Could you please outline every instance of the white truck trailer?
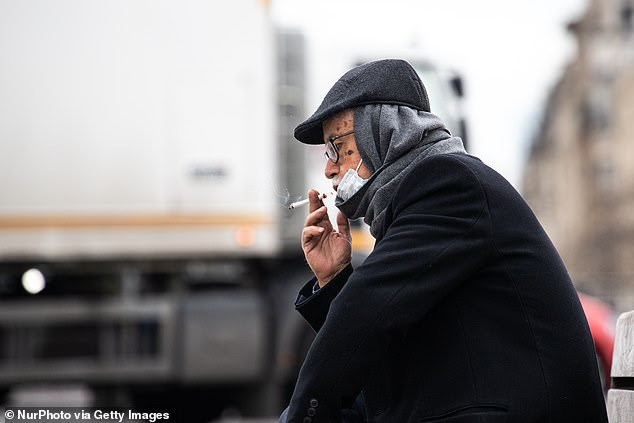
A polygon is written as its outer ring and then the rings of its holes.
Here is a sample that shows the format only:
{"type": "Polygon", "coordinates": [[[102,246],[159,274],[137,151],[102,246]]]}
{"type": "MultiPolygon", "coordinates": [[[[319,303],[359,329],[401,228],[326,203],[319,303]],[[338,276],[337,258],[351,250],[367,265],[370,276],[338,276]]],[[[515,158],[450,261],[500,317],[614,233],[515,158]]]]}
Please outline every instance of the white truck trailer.
{"type": "MultiPolygon", "coordinates": [[[[297,241],[306,211],[288,212],[286,204],[307,192],[307,160],[323,166],[323,160],[292,139],[292,128],[308,114],[304,108],[305,82],[302,36],[275,31],[265,2],[250,0],[219,2],[200,0],[63,0],[0,1],[0,380],[1,404],[44,405],[26,401],[29,391],[87,389],[82,405],[114,406],[155,403],[192,412],[187,422],[207,421],[227,406],[246,414],[275,414],[284,403],[313,334],[291,307],[298,287],[310,277],[297,241]]],[[[361,229],[354,238],[355,246],[365,250],[372,241],[361,229]]],[[[454,93],[436,99],[431,89],[432,104],[456,98],[454,93]]]]}
{"type": "Polygon", "coordinates": [[[0,351],[0,386],[10,402],[16,387],[79,383],[96,393],[95,402],[143,401],[148,395],[184,405],[189,399],[210,407],[209,415],[230,404],[245,412],[277,411],[278,401],[268,395],[292,381],[307,327],[292,312],[292,296],[307,273],[297,240],[304,216],[286,210],[288,196],[306,193],[302,148],[289,140],[293,126],[303,115],[303,55],[301,35],[276,35],[265,2],[250,0],[219,2],[196,0],[32,1],[0,1],[0,351]]]}

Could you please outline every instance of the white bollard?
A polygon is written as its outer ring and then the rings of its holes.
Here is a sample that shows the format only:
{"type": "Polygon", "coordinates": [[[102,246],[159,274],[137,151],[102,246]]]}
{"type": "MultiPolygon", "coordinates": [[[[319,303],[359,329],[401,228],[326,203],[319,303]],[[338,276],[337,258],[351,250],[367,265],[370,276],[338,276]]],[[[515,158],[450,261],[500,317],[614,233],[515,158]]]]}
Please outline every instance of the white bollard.
{"type": "Polygon", "coordinates": [[[612,387],[608,393],[608,414],[610,423],[630,423],[634,422],[634,311],[621,314],[617,322],[615,343],[611,373],[612,381],[612,387]]]}

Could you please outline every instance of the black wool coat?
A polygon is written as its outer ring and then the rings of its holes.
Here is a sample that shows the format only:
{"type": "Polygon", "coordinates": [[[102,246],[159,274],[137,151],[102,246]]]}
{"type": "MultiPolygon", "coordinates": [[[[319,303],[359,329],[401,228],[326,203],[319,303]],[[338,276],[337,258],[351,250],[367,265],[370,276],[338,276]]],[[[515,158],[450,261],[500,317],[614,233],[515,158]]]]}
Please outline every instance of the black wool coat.
{"type": "Polygon", "coordinates": [[[388,207],[384,226],[380,231],[373,251],[357,269],[347,268],[323,288],[312,295],[312,280],[302,289],[296,307],[318,333],[302,367],[288,411],[288,423],[339,422],[342,410],[350,406],[361,392],[368,422],[406,423],[410,422],[493,423],[509,422],[596,423],[608,422],[592,340],[580,302],[558,253],[524,200],[505,179],[474,157],[464,154],[441,154],[425,159],[405,176],[388,207]]]}

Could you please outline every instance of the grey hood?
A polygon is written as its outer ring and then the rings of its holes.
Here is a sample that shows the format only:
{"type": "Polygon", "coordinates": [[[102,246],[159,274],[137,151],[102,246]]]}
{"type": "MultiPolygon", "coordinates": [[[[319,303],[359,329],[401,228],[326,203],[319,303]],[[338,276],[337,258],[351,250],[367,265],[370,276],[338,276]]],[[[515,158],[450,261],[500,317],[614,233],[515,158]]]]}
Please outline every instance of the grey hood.
{"type": "Polygon", "coordinates": [[[385,104],[371,104],[354,108],[354,128],[357,147],[365,165],[373,174],[361,189],[345,202],[337,198],[335,204],[348,218],[355,219],[363,217],[374,237],[378,237],[378,229],[382,227],[386,209],[396,188],[406,173],[418,164],[421,160],[432,155],[461,152],[466,153],[462,141],[459,137],[452,137],[441,119],[431,113],[404,106],[385,104]]]}

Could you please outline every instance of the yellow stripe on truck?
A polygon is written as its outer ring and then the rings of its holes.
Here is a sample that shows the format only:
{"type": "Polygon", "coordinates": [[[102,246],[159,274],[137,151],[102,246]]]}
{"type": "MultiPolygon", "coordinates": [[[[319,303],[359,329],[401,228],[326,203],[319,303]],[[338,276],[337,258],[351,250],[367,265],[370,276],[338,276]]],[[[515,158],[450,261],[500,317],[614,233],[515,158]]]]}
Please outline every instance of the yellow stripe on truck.
{"type": "Polygon", "coordinates": [[[353,250],[367,253],[371,252],[375,244],[375,240],[372,236],[367,229],[351,229],[352,242],[352,246],[353,250]]]}
{"type": "Polygon", "coordinates": [[[0,229],[11,229],[66,228],[73,229],[111,227],[166,227],[211,226],[255,226],[272,225],[275,221],[270,215],[248,214],[241,215],[236,214],[161,214],[159,215],[80,215],[76,216],[68,215],[26,216],[8,216],[0,217],[0,229]]]}

